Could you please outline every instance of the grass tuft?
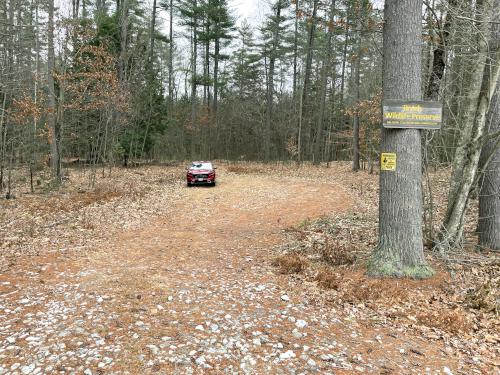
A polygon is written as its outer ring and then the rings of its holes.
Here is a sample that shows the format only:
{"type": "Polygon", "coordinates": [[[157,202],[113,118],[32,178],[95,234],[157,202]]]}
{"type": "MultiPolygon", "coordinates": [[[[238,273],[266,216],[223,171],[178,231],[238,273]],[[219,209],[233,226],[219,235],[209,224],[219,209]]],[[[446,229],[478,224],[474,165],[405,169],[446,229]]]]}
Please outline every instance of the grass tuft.
{"type": "Polygon", "coordinates": [[[294,274],[299,273],[306,269],[309,265],[309,261],[305,258],[297,254],[287,254],[276,257],[273,261],[272,264],[278,268],[281,274],[294,274]]]}
{"type": "Polygon", "coordinates": [[[351,248],[345,245],[338,242],[329,242],[328,239],[322,247],[321,245],[320,252],[321,260],[329,265],[334,266],[351,265],[356,261],[356,257],[351,248]]]}

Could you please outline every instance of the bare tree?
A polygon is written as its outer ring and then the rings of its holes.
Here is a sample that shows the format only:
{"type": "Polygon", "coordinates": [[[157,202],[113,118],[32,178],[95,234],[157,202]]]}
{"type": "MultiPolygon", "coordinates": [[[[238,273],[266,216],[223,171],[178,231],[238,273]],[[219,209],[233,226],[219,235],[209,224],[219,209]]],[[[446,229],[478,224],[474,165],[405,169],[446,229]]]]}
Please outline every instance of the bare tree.
{"type": "Polygon", "coordinates": [[[479,32],[476,37],[477,54],[466,62],[469,73],[467,77],[469,85],[466,93],[461,95],[462,102],[459,108],[460,136],[453,163],[453,170],[448,197],[447,209],[435,248],[442,254],[461,245],[465,219],[471,192],[477,182],[477,174],[482,145],[482,140],[485,132],[486,118],[487,112],[500,75],[500,64],[492,65],[488,61],[500,61],[500,48],[492,49],[489,43],[492,29],[491,22],[498,7],[498,0],[485,0],[476,2],[475,25],[479,32]]]}

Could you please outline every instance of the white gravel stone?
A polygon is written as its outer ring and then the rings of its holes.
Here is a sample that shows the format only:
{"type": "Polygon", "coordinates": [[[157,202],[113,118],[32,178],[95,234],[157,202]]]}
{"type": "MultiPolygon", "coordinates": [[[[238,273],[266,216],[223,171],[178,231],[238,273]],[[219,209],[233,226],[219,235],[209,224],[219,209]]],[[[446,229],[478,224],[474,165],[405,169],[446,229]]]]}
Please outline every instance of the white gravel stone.
{"type": "Polygon", "coordinates": [[[21,370],[22,374],[31,374],[35,368],[36,367],[35,364],[31,364],[26,366],[21,367],[21,370]]]}
{"type": "Polygon", "coordinates": [[[11,365],[10,370],[13,371],[14,371],[20,367],[22,365],[19,363],[15,363],[11,365]]]}
{"type": "Polygon", "coordinates": [[[159,351],[160,351],[158,347],[156,345],[150,344],[151,345],[146,345],[146,348],[148,348],[154,356],[158,355],[159,351]]]}
{"type": "Polygon", "coordinates": [[[294,358],[296,357],[295,353],[291,350],[289,350],[284,353],[281,353],[279,358],[281,359],[279,360],[285,360],[289,359],[294,358]]]}
{"type": "Polygon", "coordinates": [[[206,364],[206,360],[204,356],[197,357],[195,361],[197,365],[202,366],[206,364]]]}
{"type": "Polygon", "coordinates": [[[259,338],[254,338],[252,341],[255,346],[261,346],[261,342],[259,338]]]}
{"type": "Polygon", "coordinates": [[[293,336],[298,339],[302,338],[303,336],[302,332],[301,334],[297,329],[294,329],[292,332],[293,336]]]}
{"type": "Polygon", "coordinates": [[[289,301],[290,299],[288,295],[284,294],[285,295],[281,295],[281,300],[284,301],[289,301]]]}
{"type": "Polygon", "coordinates": [[[295,324],[297,328],[301,329],[306,327],[309,324],[306,321],[302,320],[298,320],[295,324]]]}

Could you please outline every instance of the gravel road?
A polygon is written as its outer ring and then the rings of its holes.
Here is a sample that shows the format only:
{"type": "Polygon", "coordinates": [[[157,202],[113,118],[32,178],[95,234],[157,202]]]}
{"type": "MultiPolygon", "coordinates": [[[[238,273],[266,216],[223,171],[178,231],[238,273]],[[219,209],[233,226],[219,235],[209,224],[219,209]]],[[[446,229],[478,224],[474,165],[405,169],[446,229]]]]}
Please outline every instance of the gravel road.
{"type": "Polygon", "coordinates": [[[322,215],[350,210],[351,197],[337,184],[296,179],[232,174],[221,177],[216,187],[182,188],[162,214],[142,227],[118,231],[88,254],[69,258],[48,255],[36,264],[14,267],[0,275],[0,374],[72,373],[77,374],[145,373],[158,374],[224,373],[272,374],[326,373],[433,373],[446,370],[439,348],[427,351],[425,358],[410,351],[423,343],[404,337],[404,333],[356,325],[330,307],[315,303],[289,287],[287,277],[277,274],[271,265],[270,248],[283,240],[282,229],[322,215]]]}

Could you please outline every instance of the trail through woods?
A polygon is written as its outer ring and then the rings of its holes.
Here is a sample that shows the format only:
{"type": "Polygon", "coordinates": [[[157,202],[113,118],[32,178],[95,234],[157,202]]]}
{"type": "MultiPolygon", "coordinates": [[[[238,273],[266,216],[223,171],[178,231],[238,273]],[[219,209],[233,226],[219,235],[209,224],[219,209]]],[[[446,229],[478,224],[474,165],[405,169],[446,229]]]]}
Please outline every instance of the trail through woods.
{"type": "MultiPolygon", "coordinates": [[[[141,373],[162,374],[211,373],[377,373],[460,373],[460,358],[449,345],[438,338],[432,341],[411,331],[386,324],[380,316],[369,314],[358,320],[355,304],[347,309],[315,298],[292,276],[280,275],[272,264],[275,254],[269,250],[286,242],[284,231],[300,227],[306,221],[329,215],[346,215],[355,212],[356,200],[341,175],[324,176],[320,179],[291,174],[239,174],[220,169],[217,187],[185,187],[176,168],[157,168],[152,171],[131,170],[119,181],[107,180],[112,189],[95,196],[77,189],[41,200],[31,196],[5,205],[6,212],[17,212],[22,205],[34,205],[35,211],[26,220],[37,220],[34,214],[42,212],[49,241],[40,233],[13,235],[15,223],[9,229],[10,236],[0,275],[0,373],[141,373]],[[145,191],[135,191],[127,184],[133,177],[145,191]],[[18,254],[15,249],[24,249],[29,255],[18,254]],[[66,233],[66,237],[56,236],[58,230],[66,233]]],[[[75,172],[72,180],[84,180],[75,172]]],[[[480,368],[494,370],[491,364],[480,368]]]]}

